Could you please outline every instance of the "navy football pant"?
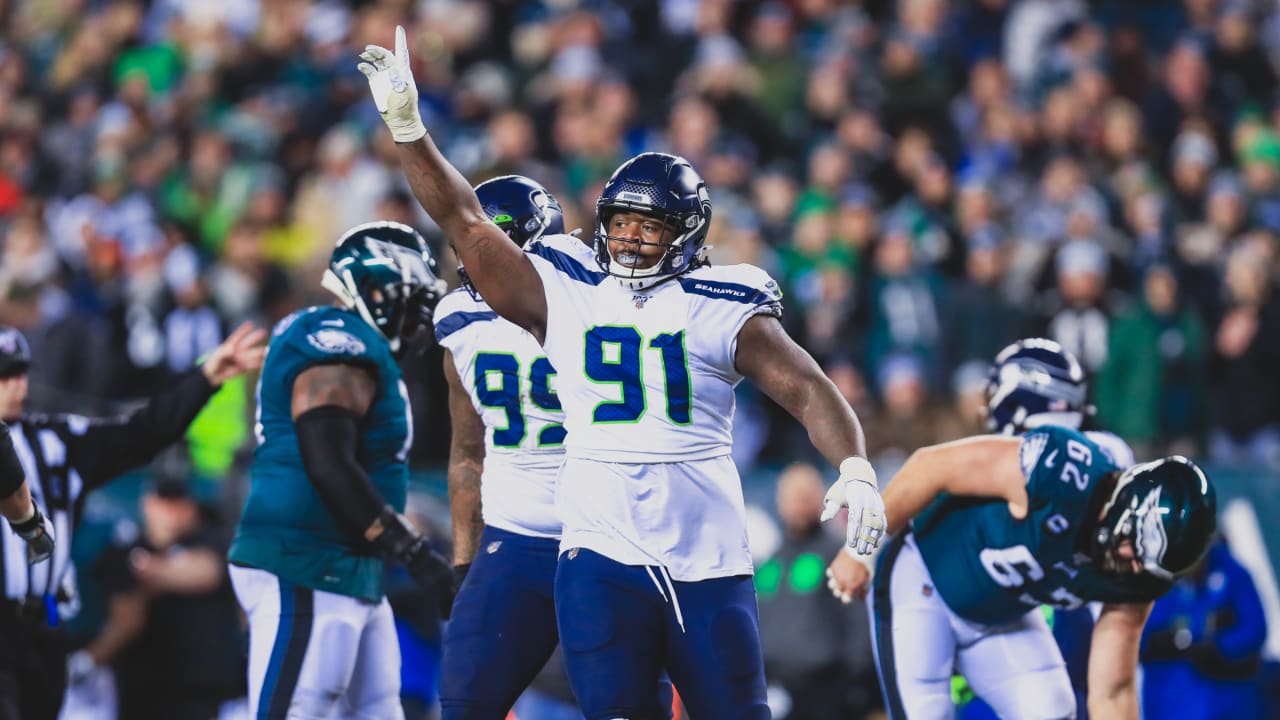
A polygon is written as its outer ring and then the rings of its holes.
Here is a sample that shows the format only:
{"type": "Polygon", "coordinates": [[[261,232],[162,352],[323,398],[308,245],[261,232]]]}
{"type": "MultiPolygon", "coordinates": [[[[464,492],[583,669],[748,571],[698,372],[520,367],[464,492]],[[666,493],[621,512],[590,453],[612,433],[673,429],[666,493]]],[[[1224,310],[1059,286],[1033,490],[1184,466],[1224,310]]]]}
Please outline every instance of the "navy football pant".
{"type": "Polygon", "coordinates": [[[546,662],[559,642],[552,602],[559,540],[526,536],[486,526],[477,555],[456,599],[444,636],[440,694],[444,720],[502,720],[516,700],[546,662]]]}
{"type": "Polygon", "coordinates": [[[649,720],[658,712],[652,705],[653,689],[665,667],[691,718],[698,720],[767,720],[766,687],[754,589],[750,576],[737,576],[694,582],[672,582],[661,567],[627,566],[588,550],[576,548],[562,554],[556,573],[556,614],[571,685],[587,720],[618,718],[649,720]]]}

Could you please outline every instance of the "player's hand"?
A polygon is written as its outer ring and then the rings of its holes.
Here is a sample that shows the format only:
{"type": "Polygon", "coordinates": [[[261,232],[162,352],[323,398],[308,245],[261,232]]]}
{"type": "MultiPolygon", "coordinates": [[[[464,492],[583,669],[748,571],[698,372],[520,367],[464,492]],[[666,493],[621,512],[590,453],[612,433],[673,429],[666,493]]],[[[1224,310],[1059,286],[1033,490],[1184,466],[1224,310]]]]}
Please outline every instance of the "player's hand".
{"type": "Polygon", "coordinates": [[[826,570],[827,586],[834,596],[847,605],[856,598],[862,600],[868,592],[871,579],[870,563],[852,555],[846,548],[842,548],[826,570]]]}
{"type": "Polygon", "coordinates": [[[67,681],[69,686],[74,687],[81,685],[92,676],[97,669],[97,664],[87,650],[81,649],[68,656],[67,665],[67,681]]]}
{"type": "Polygon", "coordinates": [[[829,488],[824,498],[821,519],[824,522],[836,516],[841,508],[847,507],[846,545],[850,550],[862,555],[870,555],[878,545],[884,534],[886,527],[884,503],[879,493],[875,472],[869,462],[859,457],[850,457],[841,462],[839,479],[829,488]]]}
{"type": "Polygon", "coordinates": [[[447,620],[451,612],[454,593],[454,574],[452,566],[444,557],[432,550],[426,537],[417,531],[408,519],[388,505],[384,508],[365,536],[387,557],[403,564],[424,594],[435,599],[441,616],[447,620]]]}
{"type": "Polygon", "coordinates": [[[420,116],[418,105],[418,92],[409,63],[406,34],[403,26],[397,25],[394,53],[378,45],[368,45],[359,57],[365,62],[358,63],[358,69],[366,76],[376,106],[396,142],[403,143],[416,141],[426,135],[426,130],[420,116]]]}
{"type": "Polygon", "coordinates": [[[453,568],[445,558],[431,549],[425,538],[420,536],[405,558],[404,563],[410,574],[424,593],[436,600],[438,609],[442,618],[449,619],[453,603],[456,592],[453,568]]]}
{"type": "Polygon", "coordinates": [[[12,530],[26,542],[26,556],[28,563],[33,565],[49,558],[53,554],[56,540],[52,524],[48,517],[37,508],[33,508],[35,513],[32,517],[22,523],[11,523],[12,530]]]}
{"type": "Polygon", "coordinates": [[[267,348],[260,343],[266,338],[266,331],[255,327],[250,322],[244,322],[216,348],[208,356],[200,368],[211,385],[218,386],[230,379],[261,367],[267,348]]]}

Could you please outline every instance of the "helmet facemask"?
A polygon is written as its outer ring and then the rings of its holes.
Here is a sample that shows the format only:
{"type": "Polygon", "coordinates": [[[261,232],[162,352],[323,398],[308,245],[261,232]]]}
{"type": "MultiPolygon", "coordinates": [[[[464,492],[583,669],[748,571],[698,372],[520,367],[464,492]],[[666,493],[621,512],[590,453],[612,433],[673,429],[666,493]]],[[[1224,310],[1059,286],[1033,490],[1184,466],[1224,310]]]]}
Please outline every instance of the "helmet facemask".
{"type": "Polygon", "coordinates": [[[1093,534],[1091,553],[1093,560],[1107,573],[1132,574],[1134,566],[1140,567],[1140,571],[1165,580],[1172,580],[1174,576],[1162,563],[1169,546],[1169,540],[1161,514],[1165,512],[1161,505],[1162,486],[1156,485],[1140,488],[1133,483],[1139,475],[1161,464],[1164,459],[1133,466],[1117,476],[1114,489],[1104,506],[1093,534]],[[1122,552],[1123,548],[1128,548],[1128,558],[1122,552]]]}
{"type": "Polygon", "coordinates": [[[704,244],[712,215],[712,208],[706,184],[688,162],[680,157],[663,153],[647,152],[633,157],[617,169],[606,184],[596,205],[596,224],[593,240],[597,262],[606,273],[619,279],[625,287],[635,290],[643,290],[702,265],[704,244]],[[609,241],[629,243],[636,247],[640,241],[611,235],[618,230],[610,226],[619,213],[637,213],[655,220],[667,229],[671,239],[657,244],[651,235],[644,243],[648,245],[660,244],[662,252],[655,262],[643,267],[624,252],[615,257],[609,241]]]}
{"type": "Polygon", "coordinates": [[[376,244],[377,264],[365,262],[358,279],[352,268],[358,261],[353,257],[342,258],[323,274],[322,286],[337,295],[342,303],[356,312],[387,339],[393,353],[400,355],[404,349],[429,334],[434,306],[447,291],[447,284],[437,277],[423,259],[408,249],[392,243],[373,240],[376,244]]]}
{"type": "Polygon", "coordinates": [[[597,211],[597,225],[594,237],[597,259],[604,270],[631,289],[642,290],[653,286],[664,280],[687,271],[697,266],[695,240],[705,237],[707,230],[707,219],[692,213],[672,213],[646,205],[638,205],[627,202],[600,200],[597,211]],[[629,212],[643,215],[662,225],[661,242],[646,241],[641,237],[622,237],[609,235],[609,227],[616,214],[629,212]],[[664,253],[646,268],[639,265],[646,258],[638,253],[615,256],[611,242],[638,247],[661,247],[664,253]]]}

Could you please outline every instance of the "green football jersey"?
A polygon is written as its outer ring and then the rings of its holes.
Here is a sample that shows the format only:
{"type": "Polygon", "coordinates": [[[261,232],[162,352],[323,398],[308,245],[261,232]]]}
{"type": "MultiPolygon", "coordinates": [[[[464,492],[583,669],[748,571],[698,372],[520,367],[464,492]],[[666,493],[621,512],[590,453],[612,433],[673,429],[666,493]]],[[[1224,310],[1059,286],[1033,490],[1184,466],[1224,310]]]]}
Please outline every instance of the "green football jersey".
{"type": "Polygon", "coordinates": [[[257,393],[256,447],[248,498],[229,556],[230,562],[263,569],[298,585],[377,602],[383,595],[384,562],[341,528],[337,519],[328,511],[305,473],[291,413],[292,387],[297,376],[306,368],[320,364],[345,363],[368,369],[376,380],[377,390],[372,406],[362,421],[357,458],[386,502],[400,512],[405,507],[408,479],[407,455],[412,441],[410,408],[401,375],[386,339],[353,311],[331,306],[307,308],[289,316],[275,326],[260,376],[257,393]]]}
{"type": "Polygon", "coordinates": [[[1084,553],[1089,541],[1083,535],[1091,508],[1091,495],[1107,474],[1119,471],[1099,447],[1080,431],[1048,426],[1025,434],[1019,451],[1028,495],[1028,514],[1023,520],[1012,517],[1004,500],[943,495],[914,520],[911,531],[939,594],[957,615],[978,623],[997,625],[1011,622],[1041,604],[1070,609],[1088,602],[1143,602],[1155,599],[1169,589],[1169,583],[1148,575],[1127,576],[1101,572],[1084,553]]]}

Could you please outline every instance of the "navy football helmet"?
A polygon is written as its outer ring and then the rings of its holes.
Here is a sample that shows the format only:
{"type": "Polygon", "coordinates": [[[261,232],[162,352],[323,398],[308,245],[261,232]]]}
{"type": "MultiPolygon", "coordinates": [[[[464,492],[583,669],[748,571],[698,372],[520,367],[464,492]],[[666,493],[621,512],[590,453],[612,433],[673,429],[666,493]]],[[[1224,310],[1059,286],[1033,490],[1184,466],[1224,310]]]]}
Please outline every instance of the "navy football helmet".
{"type": "Polygon", "coordinates": [[[1016,435],[1043,425],[1055,425],[1078,429],[1090,408],[1086,405],[1087,387],[1084,371],[1075,357],[1055,341],[1041,338],[1031,338],[1017,341],[1003,349],[997,356],[991,369],[986,387],[987,411],[986,421],[988,430],[1005,435],[1016,435]]]}
{"type": "Polygon", "coordinates": [[[1131,467],[1119,475],[1092,533],[1090,554],[1104,571],[1125,572],[1136,563],[1144,573],[1166,580],[1171,580],[1189,571],[1207,551],[1216,530],[1216,495],[1212,485],[1199,467],[1183,456],[1172,456],[1131,467]],[[1122,544],[1130,549],[1127,557],[1119,552],[1122,544]]]}
{"type": "Polygon", "coordinates": [[[423,237],[411,227],[396,222],[373,222],[352,228],[338,240],[322,280],[322,286],[334,294],[386,337],[395,353],[429,331],[434,308],[447,291],[447,284],[436,274],[436,264],[423,237]]]}
{"type": "Polygon", "coordinates": [[[20,331],[15,328],[6,326],[0,326],[0,379],[7,379],[27,374],[31,361],[31,351],[26,339],[20,331]]]}
{"type": "MultiPolygon", "coordinates": [[[[541,184],[529,178],[518,175],[508,175],[491,179],[476,186],[474,190],[487,217],[506,233],[511,240],[522,248],[546,235],[564,234],[563,212],[557,199],[541,184]]],[[[458,271],[461,283],[474,298],[480,298],[463,266],[459,262],[458,271]]]]}
{"type": "Polygon", "coordinates": [[[632,288],[641,289],[697,267],[706,238],[713,210],[705,182],[685,158],[664,153],[646,152],[632,158],[617,169],[607,183],[597,203],[594,243],[598,262],[606,272],[621,279],[632,288]],[[617,261],[609,250],[608,221],[618,212],[637,212],[661,221],[673,236],[658,262],[647,268],[632,267],[617,261]]]}

